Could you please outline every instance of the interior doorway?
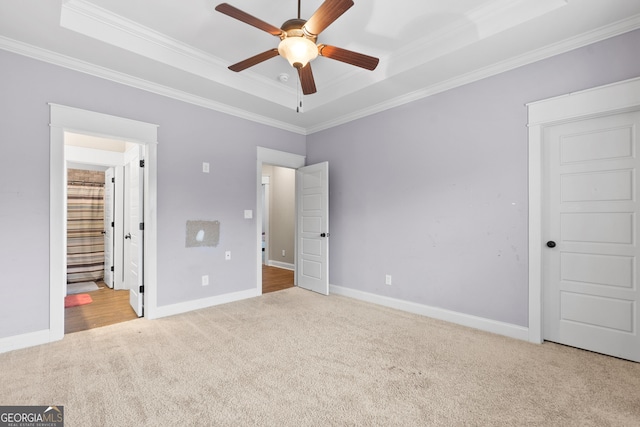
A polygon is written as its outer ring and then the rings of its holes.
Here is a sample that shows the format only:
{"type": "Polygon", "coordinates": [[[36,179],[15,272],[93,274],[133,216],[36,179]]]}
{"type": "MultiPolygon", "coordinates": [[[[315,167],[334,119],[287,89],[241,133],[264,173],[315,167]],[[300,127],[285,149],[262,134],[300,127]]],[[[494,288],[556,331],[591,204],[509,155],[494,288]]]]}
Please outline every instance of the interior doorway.
{"type": "Polygon", "coordinates": [[[636,272],[638,231],[636,224],[638,190],[636,181],[638,140],[635,130],[640,122],[640,79],[636,78],[529,104],[529,340],[536,343],[549,340],[639,362],[640,341],[637,332],[640,327],[640,321],[635,315],[635,307],[640,300],[636,272]]]}
{"type": "Polygon", "coordinates": [[[65,199],[67,216],[67,261],[65,307],[65,334],[113,324],[139,318],[130,301],[131,278],[127,274],[127,267],[130,263],[131,253],[129,240],[125,236],[130,234],[131,205],[130,200],[131,164],[139,162],[141,152],[139,144],[69,132],[65,132],[64,136],[67,177],[67,194],[65,199]]]}
{"type": "Polygon", "coordinates": [[[144,290],[144,300],[145,318],[157,318],[157,144],[157,125],[66,106],[50,104],[50,234],[49,239],[50,301],[49,310],[50,316],[48,341],[61,340],[64,336],[65,316],[64,301],[66,290],[66,216],[64,196],[66,191],[65,131],[86,135],[132,142],[143,147],[145,152],[144,169],[141,173],[144,187],[140,209],[144,214],[144,232],[141,237],[144,245],[144,268],[139,276],[142,283],[140,291],[144,290]]]}
{"type": "Polygon", "coordinates": [[[262,293],[268,293],[288,288],[294,286],[295,257],[295,170],[279,166],[264,164],[262,170],[262,210],[263,214],[262,221],[262,240],[263,266],[262,293]]]}
{"type": "MultiPolygon", "coordinates": [[[[267,206],[271,210],[271,194],[273,190],[271,177],[265,181],[268,187],[264,187],[263,172],[275,167],[292,169],[295,175],[295,169],[304,166],[305,162],[304,156],[258,147],[257,152],[257,182],[256,189],[257,199],[256,203],[257,209],[256,219],[257,253],[257,292],[260,296],[263,292],[263,277],[267,279],[267,285],[265,289],[269,290],[269,283],[281,280],[275,273],[293,275],[293,283],[295,287],[296,249],[295,236],[292,250],[293,262],[289,263],[289,270],[268,265],[269,259],[273,257],[268,248],[272,247],[270,239],[272,232],[269,227],[271,215],[266,211],[267,206]],[[263,194],[270,193],[266,201],[263,194]],[[263,246],[265,250],[263,255],[263,246]]],[[[293,232],[294,237],[296,232],[295,213],[294,211],[293,232]]],[[[295,207],[295,191],[294,189],[293,202],[295,207]]],[[[288,264],[279,264],[284,268],[288,264]]]]}
{"type": "Polygon", "coordinates": [[[295,192],[294,203],[295,207],[294,254],[294,285],[326,295],[329,295],[329,250],[328,239],[330,235],[329,231],[328,162],[324,162],[313,165],[305,166],[305,157],[294,154],[261,147],[257,147],[256,203],[257,208],[256,227],[257,295],[262,295],[263,258],[262,253],[262,221],[263,217],[262,188],[262,172],[265,165],[279,166],[285,168],[289,168],[295,170],[295,192]]]}

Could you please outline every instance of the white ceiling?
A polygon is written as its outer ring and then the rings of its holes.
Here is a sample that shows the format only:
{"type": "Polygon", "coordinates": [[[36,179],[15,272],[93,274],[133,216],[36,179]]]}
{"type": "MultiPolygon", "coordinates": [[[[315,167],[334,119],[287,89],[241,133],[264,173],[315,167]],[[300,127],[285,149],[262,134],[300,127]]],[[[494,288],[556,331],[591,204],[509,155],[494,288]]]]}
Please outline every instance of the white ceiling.
{"type": "MultiPolygon", "coordinates": [[[[239,73],[228,71],[227,66],[277,46],[279,40],[269,34],[215,11],[219,0],[1,0],[0,5],[0,48],[16,52],[207,107],[303,134],[311,133],[572,49],[629,31],[640,27],[640,0],[354,0],[355,4],[319,36],[318,42],[380,57],[380,66],[372,72],[321,57],[311,62],[318,93],[302,97],[297,89],[297,75],[284,58],[277,57],[239,73]],[[277,78],[284,73],[290,76],[285,84],[277,78]],[[296,113],[300,98],[303,103],[302,112],[296,113]]],[[[297,0],[227,0],[230,4],[275,26],[297,15],[297,0]]],[[[323,0],[302,0],[302,18],[309,18],[323,0]]]]}

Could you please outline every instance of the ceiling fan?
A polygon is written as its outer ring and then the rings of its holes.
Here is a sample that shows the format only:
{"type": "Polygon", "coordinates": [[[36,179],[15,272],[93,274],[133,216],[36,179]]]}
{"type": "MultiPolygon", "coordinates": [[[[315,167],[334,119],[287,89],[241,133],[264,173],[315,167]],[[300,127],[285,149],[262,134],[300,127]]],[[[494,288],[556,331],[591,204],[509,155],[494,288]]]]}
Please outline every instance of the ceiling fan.
{"type": "Polygon", "coordinates": [[[380,59],[334,46],[317,44],[317,36],[345,12],[355,4],[352,0],[326,0],[307,21],[300,18],[300,0],[298,0],[298,17],[287,21],[278,28],[240,10],[226,3],[219,4],[215,9],[220,12],[280,38],[279,46],[251,57],[228,67],[232,71],[239,72],[264,61],[279,55],[283,56],[298,72],[303,94],[308,95],[317,92],[310,62],[319,55],[369,70],[374,70],[377,66],[380,59]]]}

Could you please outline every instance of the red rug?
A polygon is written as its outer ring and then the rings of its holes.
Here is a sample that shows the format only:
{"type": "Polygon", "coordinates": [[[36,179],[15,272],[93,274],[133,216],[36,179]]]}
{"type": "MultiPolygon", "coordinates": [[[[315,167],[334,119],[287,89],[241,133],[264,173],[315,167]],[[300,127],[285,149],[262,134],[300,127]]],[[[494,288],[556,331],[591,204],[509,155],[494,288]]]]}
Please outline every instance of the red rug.
{"type": "Polygon", "coordinates": [[[65,297],[65,308],[83,305],[88,304],[92,302],[92,297],[88,294],[72,294],[74,295],[69,295],[65,297]]]}

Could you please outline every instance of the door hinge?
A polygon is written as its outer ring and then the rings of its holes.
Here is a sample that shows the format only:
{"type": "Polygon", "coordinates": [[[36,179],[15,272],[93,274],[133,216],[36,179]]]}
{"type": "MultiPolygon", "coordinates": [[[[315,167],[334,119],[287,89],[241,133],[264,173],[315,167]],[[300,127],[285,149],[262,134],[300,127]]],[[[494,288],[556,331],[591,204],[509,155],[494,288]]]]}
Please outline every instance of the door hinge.
{"type": "Polygon", "coordinates": [[[139,225],[139,229],[140,231],[144,231],[144,224],[142,221],[139,225]]]}
{"type": "Polygon", "coordinates": [[[111,266],[110,269],[111,272],[114,272],[114,266],[111,266]]]}
{"type": "Polygon", "coordinates": [[[116,178],[112,177],[111,182],[114,183],[115,183],[115,179],[116,178]]]}
{"type": "Polygon", "coordinates": [[[142,159],[140,161],[140,166],[141,168],[145,167],[145,161],[146,160],[142,159]]]}
{"type": "Polygon", "coordinates": [[[144,285],[141,285],[139,288],[139,292],[142,293],[144,293],[144,285]]]}
{"type": "Polygon", "coordinates": [[[113,220],[111,223],[111,227],[114,227],[114,223],[113,220]]]}

